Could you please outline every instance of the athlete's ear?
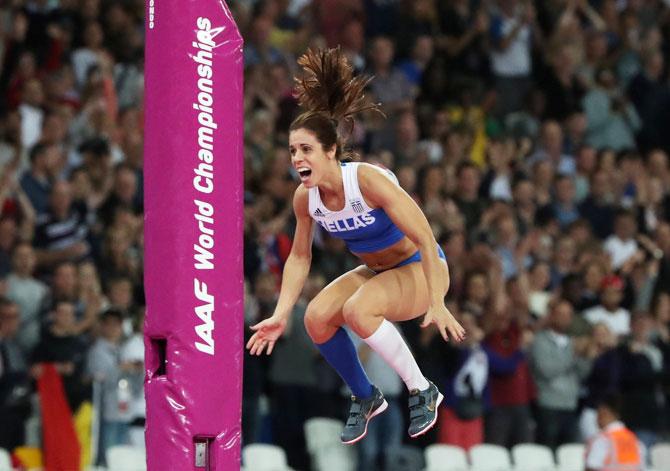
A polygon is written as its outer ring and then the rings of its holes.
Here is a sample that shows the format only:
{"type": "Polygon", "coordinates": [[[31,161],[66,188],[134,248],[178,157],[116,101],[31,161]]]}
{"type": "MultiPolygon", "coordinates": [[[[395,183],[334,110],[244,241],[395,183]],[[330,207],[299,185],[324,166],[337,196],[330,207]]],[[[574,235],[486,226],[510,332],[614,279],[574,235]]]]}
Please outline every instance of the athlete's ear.
{"type": "Polygon", "coordinates": [[[330,160],[331,160],[335,159],[337,151],[337,146],[335,143],[330,149],[326,150],[326,157],[330,160]]]}

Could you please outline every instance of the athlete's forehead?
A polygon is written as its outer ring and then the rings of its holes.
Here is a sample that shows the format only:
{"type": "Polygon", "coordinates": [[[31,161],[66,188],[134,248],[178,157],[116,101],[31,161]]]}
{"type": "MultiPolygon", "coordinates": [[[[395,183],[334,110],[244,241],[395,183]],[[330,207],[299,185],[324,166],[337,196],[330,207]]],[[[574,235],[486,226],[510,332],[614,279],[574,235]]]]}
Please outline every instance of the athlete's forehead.
{"type": "Polygon", "coordinates": [[[315,135],[311,132],[303,128],[291,131],[289,135],[289,147],[293,146],[306,145],[314,146],[319,143],[315,135]]]}

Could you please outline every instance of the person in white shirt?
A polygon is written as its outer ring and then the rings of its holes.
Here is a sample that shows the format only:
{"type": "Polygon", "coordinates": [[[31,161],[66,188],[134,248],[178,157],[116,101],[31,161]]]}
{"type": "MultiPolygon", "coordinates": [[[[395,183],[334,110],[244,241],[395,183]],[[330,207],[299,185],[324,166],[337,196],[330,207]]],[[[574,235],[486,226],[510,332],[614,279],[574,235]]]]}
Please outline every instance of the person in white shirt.
{"type": "Polygon", "coordinates": [[[611,259],[613,269],[618,270],[624,266],[627,262],[636,260],[644,254],[638,254],[639,247],[635,237],[637,230],[637,224],[634,216],[631,212],[623,211],[616,216],[614,233],[605,240],[604,247],[611,259]]]}
{"type": "Polygon", "coordinates": [[[585,463],[586,471],[641,471],[644,467],[643,449],[634,433],[627,429],[620,419],[621,400],[616,396],[610,396],[602,400],[597,409],[599,427],[602,432],[587,444],[585,463]]]}
{"type": "Polygon", "coordinates": [[[601,281],[601,294],[600,296],[601,304],[584,311],[584,318],[593,325],[600,323],[604,323],[612,332],[619,337],[630,334],[630,312],[626,309],[619,307],[623,297],[623,281],[619,276],[613,275],[608,275],[601,281]]]}

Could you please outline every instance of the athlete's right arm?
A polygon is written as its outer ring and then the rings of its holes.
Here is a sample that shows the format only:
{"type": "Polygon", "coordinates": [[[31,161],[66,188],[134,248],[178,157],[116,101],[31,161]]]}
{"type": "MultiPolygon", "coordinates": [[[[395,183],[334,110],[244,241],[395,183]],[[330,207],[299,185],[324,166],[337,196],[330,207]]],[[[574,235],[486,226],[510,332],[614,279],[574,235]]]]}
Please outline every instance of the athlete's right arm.
{"type": "Polygon", "coordinates": [[[311,262],[311,249],[313,233],[313,221],[309,213],[308,196],[308,190],[301,185],[295,192],[293,203],[297,224],[291,251],[285,264],[279,298],[273,316],[251,327],[255,332],[247,343],[247,347],[252,355],[259,355],[266,349],[268,356],[272,351],[275,344],[284,331],[289,317],[299,297],[310,270],[311,262]]]}
{"type": "Polygon", "coordinates": [[[301,185],[295,192],[293,203],[297,224],[291,250],[284,267],[280,293],[274,316],[279,316],[288,319],[301,293],[310,270],[312,254],[313,220],[309,214],[308,195],[308,190],[301,185]]]}

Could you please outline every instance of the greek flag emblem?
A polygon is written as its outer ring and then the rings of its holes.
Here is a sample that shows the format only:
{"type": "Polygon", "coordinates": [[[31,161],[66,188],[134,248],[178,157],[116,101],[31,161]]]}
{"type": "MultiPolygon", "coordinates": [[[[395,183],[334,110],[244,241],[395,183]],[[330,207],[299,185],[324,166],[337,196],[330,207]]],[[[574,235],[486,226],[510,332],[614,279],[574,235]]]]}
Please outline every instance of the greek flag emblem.
{"type": "Polygon", "coordinates": [[[360,213],[364,212],[364,208],[362,202],[358,199],[354,199],[356,200],[351,200],[350,203],[352,207],[356,213],[360,213]]]}

